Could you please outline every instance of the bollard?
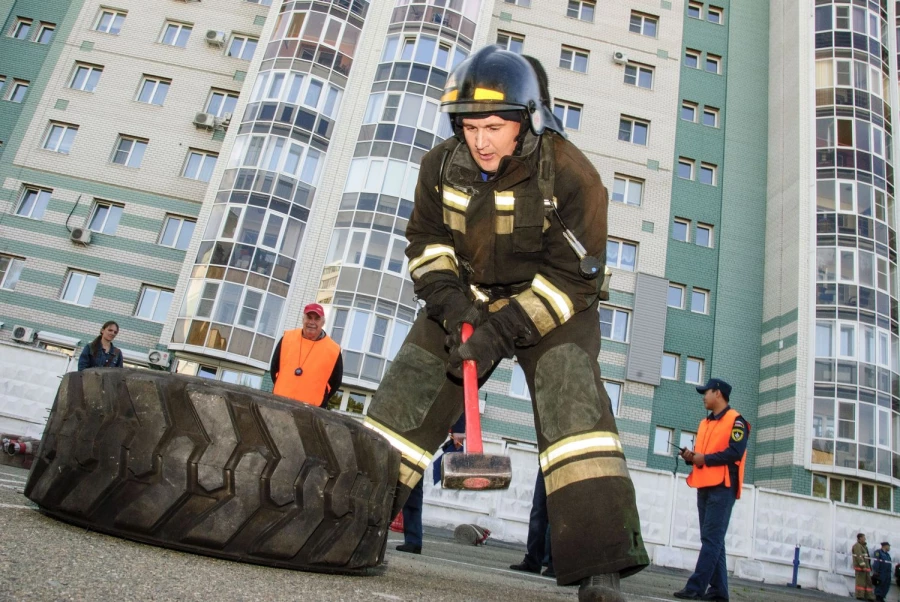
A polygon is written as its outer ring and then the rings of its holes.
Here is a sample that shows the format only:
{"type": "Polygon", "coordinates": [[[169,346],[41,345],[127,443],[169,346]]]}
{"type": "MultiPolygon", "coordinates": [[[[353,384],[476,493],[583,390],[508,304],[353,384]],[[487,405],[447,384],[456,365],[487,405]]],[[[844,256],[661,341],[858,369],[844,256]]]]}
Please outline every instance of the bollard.
{"type": "Polygon", "coordinates": [[[795,547],[793,563],[793,567],[792,582],[785,585],[789,587],[800,589],[801,587],[797,582],[800,563],[800,547],[798,543],[795,547]]]}

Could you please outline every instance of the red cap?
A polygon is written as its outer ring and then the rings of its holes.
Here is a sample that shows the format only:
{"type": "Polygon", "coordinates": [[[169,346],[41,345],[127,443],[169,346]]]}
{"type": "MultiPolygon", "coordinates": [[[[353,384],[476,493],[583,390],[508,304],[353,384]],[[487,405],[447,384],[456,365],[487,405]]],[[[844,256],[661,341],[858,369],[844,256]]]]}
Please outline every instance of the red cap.
{"type": "Polygon", "coordinates": [[[304,309],[304,315],[309,313],[313,313],[319,315],[320,317],[324,317],[325,313],[323,308],[320,304],[316,303],[309,303],[304,309]]]}

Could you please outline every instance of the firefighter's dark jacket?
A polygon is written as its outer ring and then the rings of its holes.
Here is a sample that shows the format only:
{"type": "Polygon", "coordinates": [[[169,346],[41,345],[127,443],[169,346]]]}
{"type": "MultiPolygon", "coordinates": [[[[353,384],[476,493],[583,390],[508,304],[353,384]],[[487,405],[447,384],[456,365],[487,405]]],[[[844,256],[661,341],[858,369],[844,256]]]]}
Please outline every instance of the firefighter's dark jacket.
{"type": "Polygon", "coordinates": [[[496,173],[485,181],[466,144],[453,137],[443,142],[423,157],[416,193],[416,204],[407,228],[409,267],[418,295],[425,300],[443,287],[461,287],[461,282],[479,288],[474,297],[490,302],[510,296],[522,311],[523,327],[542,336],[598,300],[603,277],[589,280],[579,276],[579,259],[565,239],[559,219],[545,207],[537,178],[540,152],[553,151],[553,196],[562,220],[591,255],[605,263],[608,195],[594,166],[572,143],[549,131],[537,138],[528,130],[521,145],[521,155],[503,158],[496,173]]]}

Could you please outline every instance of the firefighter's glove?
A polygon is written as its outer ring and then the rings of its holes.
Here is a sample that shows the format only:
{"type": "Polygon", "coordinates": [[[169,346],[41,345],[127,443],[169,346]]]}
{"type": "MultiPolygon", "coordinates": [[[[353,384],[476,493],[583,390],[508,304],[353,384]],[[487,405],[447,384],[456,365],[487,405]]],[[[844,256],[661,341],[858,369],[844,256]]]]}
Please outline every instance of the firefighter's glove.
{"type": "Polygon", "coordinates": [[[486,323],[476,328],[469,340],[450,352],[448,360],[448,373],[461,378],[463,360],[475,360],[479,379],[489,373],[493,366],[502,359],[512,357],[515,353],[516,343],[531,344],[531,331],[523,319],[522,313],[513,303],[490,316],[486,323]]]}
{"type": "Polygon", "coordinates": [[[472,301],[461,283],[435,279],[433,281],[417,287],[417,295],[426,302],[425,310],[428,316],[438,322],[451,337],[455,337],[458,347],[461,325],[464,321],[476,327],[483,323],[487,318],[487,313],[481,303],[472,301]]]}
{"type": "Polygon", "coordinates": [[[447,316],[442,324],[448,334],[445,340],[445,346],[452,353],[462,344],[461,337],[462,324],[467,323],[472,324],[476,329],[487,321],[488,317],[488,313],[482,302],[477,300],[473,302],[466,300],[466,306],[462,306],[449,310],[447,316]]]}

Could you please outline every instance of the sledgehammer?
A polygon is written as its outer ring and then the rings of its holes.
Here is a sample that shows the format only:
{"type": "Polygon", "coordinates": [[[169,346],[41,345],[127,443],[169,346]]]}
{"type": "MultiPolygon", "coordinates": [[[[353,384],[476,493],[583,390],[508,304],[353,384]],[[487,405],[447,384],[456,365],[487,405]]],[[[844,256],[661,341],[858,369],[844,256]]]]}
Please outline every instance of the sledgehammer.
{"type": "MultiPolygon", "coordinates": [[[[442,486],[447,489],[481,490],[486,489],[507,489],[511,482],[512,474],[509,456],[484,454],[479,410],[477,366],[473,360],[465,360],[462,367],[466,422],[466,434],[465,451],[461,452],[445,454],[442,463],[442,486]]],[[[463,342],[467,341],[474,329],[471,324],[463,323],[461,333],[463,342]]]]}

